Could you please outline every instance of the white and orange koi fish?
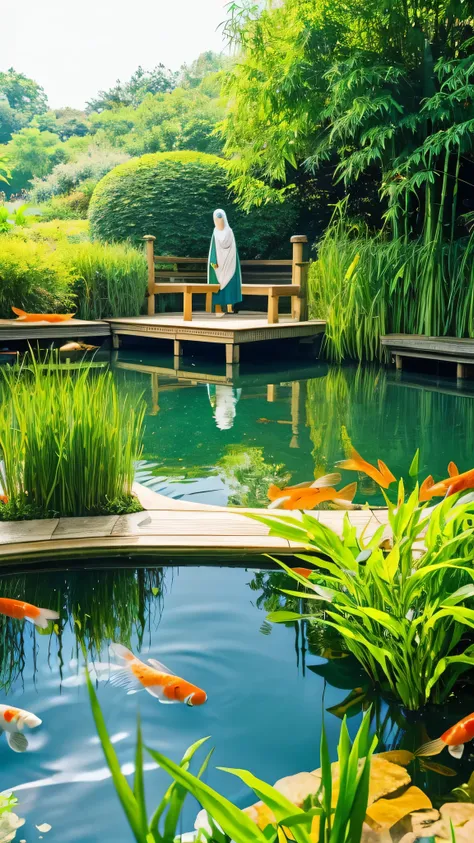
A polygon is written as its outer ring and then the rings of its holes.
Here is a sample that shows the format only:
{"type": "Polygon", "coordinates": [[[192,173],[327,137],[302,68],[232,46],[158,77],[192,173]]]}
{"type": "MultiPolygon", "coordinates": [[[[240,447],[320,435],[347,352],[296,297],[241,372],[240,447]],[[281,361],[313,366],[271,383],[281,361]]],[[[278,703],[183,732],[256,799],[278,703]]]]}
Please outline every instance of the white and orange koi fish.
{"type": "Polygon", "coordinates": [[[42,629],[46,629],[50,620],[55,620],[59,619],[59,614],[55,611],[37,607],[24,601],[0,597],[0,613],[10,618],[28,621],[42,629]]]}
{"type": "Polygon", "coordinates": [[[25,752],[28,746],[28,741],[26,737],[23,733],[25,726],[31,729],[37,728],[43,722],[39,718],[30,712],[12,706],[4,705],[0,705],[0,733],[5,731],[8,744],[13,751],[19,753],[25,752]]]}
{"type": "Polygon", "coordinates": [[[155,697],[162,703],[184,703],[190,706],[196,706],[204,704],[208,699],[205,691],[179,677],[158,661],[154,659],[148,659],[149,664],[145,664],[123,645],[112,643],[109,648],[111,655],[122,659],[123,665],[98,663],[90,667],[90,673],[98,679],[110,679],[111,684],[126,688],[129,694],[145,689],[150,695],[155,697]]]}

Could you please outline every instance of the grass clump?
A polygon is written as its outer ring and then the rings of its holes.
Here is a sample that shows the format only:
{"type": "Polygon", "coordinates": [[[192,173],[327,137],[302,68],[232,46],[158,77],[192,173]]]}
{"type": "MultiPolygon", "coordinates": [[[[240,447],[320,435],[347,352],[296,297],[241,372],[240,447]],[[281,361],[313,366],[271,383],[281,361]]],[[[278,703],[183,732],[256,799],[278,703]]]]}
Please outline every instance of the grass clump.
{"type": "Polygon", "coordinates": [[[147,266],[143,251],[126,244],[104,244],[85,242],[73,246],[68,251],[72,268],[76,278],[75,289],[77,296],[77,314],[78,318],[95,320],[114,316],[138,315],[144,305],[147,286],[147,266]]]}
{"type": "Polygon", "coordinates": [[[145,406],[141,398],[136,406],[131,406],[127,398],[119,400],[111,372],[96,374],[86,362],[77,372],[66,371],[58,366],[56,357],[52,356],[43,363],[31,356],[23,364],[2,372],[0,383],[0,482],[9,503],[0,505],[0,518],[48,517],[52,513],[62,516],[71,516],[136,511],[137,505],[132,493],[134,462],[142,453],[142,428],[145,406]]]}
{"type": "Polygon", "coordinates": [[[45,243],[26,241],[4,233],[0,238],[0,318],[12,318],[12,305],[32,312],[71,312],[73,297],[73,273],[64,254],[59,250],[54,250],[45,243]]]}

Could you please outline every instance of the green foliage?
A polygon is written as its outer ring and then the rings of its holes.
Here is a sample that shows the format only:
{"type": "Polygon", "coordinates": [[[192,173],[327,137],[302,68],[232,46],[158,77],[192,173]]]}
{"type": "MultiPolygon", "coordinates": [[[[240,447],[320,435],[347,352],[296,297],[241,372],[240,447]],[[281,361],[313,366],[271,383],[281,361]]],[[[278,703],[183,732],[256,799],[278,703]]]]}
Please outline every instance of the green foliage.
{"type": "Polygon", "coordinates": [[[117,167],[100,182],[93,194],[89,212],[92,236],[106,241],[130,239],[138,243],[146,233],[157,236],[157,251],[167,254],[202,256],[207,254],[212,226],[212,213],[217,206],[227,208],[230,222],[235,234],[242,258],[289,252],[287,244],[296,224],[297,210],[292,204],[265,206],[248,215],[232,205],[229,193],[227,167],[218,157],[195,152],[178,152],[147,155],[117,167]]]}
{"type": "Polygon", "coordinates": [[[195,797],[208,814],[210,829],[200,831],[198,840],[223,843],[231,839],[236,843],[276,843],[286,837],[289,829],[296,843],[311,843],[313,821],[319,823],[319,843],[360,843],[363,823],[367,808],[371,759],[378,740],[370,736],[370,711],[365,714],[355,739],[351,742],[345,719],[342,723],[338,748],[339,776],[341,784],[335,806],[332,806],[332,772],[325,731],[323,723],[321,742],[321,776],[319,790],[308,800],[315,804],[303,809],[297,807],[277,790],[245,770],[226,768],[221,769],[241,779],[272,812],[276,821],[262,832],[246,813],[201,780],[210,760],[212,749],[202,763],[197,776],[189,772],[190,761],[207,738],[195,742],[186,752],[181,762],[177,764],[162,754],[151,749],[146,750],[160,767],[175,780],[148,822],[143,779],[143,744],[140,720],[138,718],[134,785],[132,790],[121,771],[119,761],[109,737],[98,699],[88,671],[86,675],[93,716],[106,761],[111,773],[114,786],[135,839],[139,843],[174,843],[186,793],[195,797]]]}
{"type": "Polygon", "coordinates": [[[27,241],[7,234],[0,234],[0,318],[12,318],[11,306],[15,306],[31,312],[67,312],[71,307],[73,274],[64,256],[44,243],[27,241]]]}
{"type": "Polygon", "coordinates": [[[47,111],[47,98],[43,88],[23,74],[11,68],[5,72],[0,72],[0,143],[5,143],[9,141],[12,134],[27,125],[33,117],[47,111]]]}
{"type": "Polygon", "coordinates": [[[114,316],[139,315],[144,305],[147,285],[147,266],[143,251],[126,244],[103,244],[86,242],[72,246],[69,250],[69,258],[71,267],[77,280],[74,287],[77,297],[78,317],[84,319],[100,319],[114,316]]]}
{"type": "Polygon", "coordinates": [[[56,219],[49,221],[44,221],[42,218],[40,221],[28,222],[28,226],[23,228],[21,232],[15,232],[15,236],[26,240],[49,243],[51,246],[57,243],[68,242],[72,243],[89,241],[89,228],[87,220],[60,220],[56,219]]]}
{"type": "Polygon", "coordinates": [[[346,220],[347,203],[343,203],[336,211],[332,223],[318,247],[317,258],[310,267],[308,287],[311,316],[326,319],[325,349],[329,358],[339,362],[344,358],[370,361],[384,357],[379,338],[386,333],[400,333],[436,335],[472,336],[474,329],[474,263],[472,259],[474,247],[474,235],[449,243],[438,242],[427,244],[420,238],[408,241],[401,237],[389,239],[382,234],[374,237],[365,226],[346,220]]]}
{"type": "Polygon", "coordinates": [[[43,363],[32,356],[22,365],[3,370],[0,382],[0,480],[11,507],[15,507],[20,516],[24,506],[36,507],[44,513],[55,512],[63,516],[79,516],[104,512],[112,504],[122,501],[126,506],[132,503],[132,487],[134,472],[134,460],[140,457],[143,418],[146,405],[140,400],[137,406],[131,406],[127,399],[119,399],[111,372],[97,374],[86,362],[76,373],[63,369],[53,355],[43,363]]]}
{"type": "Polygon", "coordinates": [[[30,127],[25,127],[15,134],[5,147],[5,154],[14,179],[16,189],[25,188],[33,177],[43,177],[52,170],[55,165],[65,156],[61,146],[61,142],[58,136],[48,131],[42,132],[38,129],[30,127]]]}
{"type": "Polygon", "coordinates": [[[72,160],[57,164],[46,177],[32,179],[31,201],[41,203],[49,200],[53,197],[68,194],[79,187],[83,189],[84,183],[97,182],[112,169],[128,159],[128,155],[122,151],[91,145],[85,152],[81,152],[72,160]]]}
{"type": "Polygon", "coordinates": [[[90,125],[89,120],[85,112],[72,108],[67,107],[65,108],[51,110],[39,115],[35,116],[32,122],[32,126],[43,131],[49,131],[54,133],[59,136],[62,141],[66,141],[72,137],[83,137],[90,132],[90,125]]]}
{"type": "MultiPolygon", "coordinates": [[[[474,594],[472,559],[474,549],[473,496],[451,496],[430,511],[418,504],[418,485],[407,500],[400,480],[397,505],[387,500],[393,546],[388,550],[381,546],[385,526],[381,526],[370,539],[365,540],[350,523],[346,516],[342,539],[332,530],[311,516],[303,514],[301,520],[286,516],[250,516],[270,526],[272,534],[302,543],[322,556],[297,556],[320,566],[310,583],[283,563],[279,563],[293,579],[312,590],[304,597],[325,609],[305,616],[313,623],[331,626],[342,635],[348,648],[360,662],[373,682],[400,700],[407,709],[416,710],[430,700],[439,703],[447,698],[459,676],[474,665],[474,646],[462,639],[465,628],[474,628],[474,611],[465,605],[474,594]],[[423,548],[418,542],[423,534],[423,548]]],[[[268,619],[277,622],[288,622],[302,617],[299,613],[273,612],[268,619]]]]}
{"type": "Polygon", "coordinates": [[[53,196],[50,201],[41,206],[41,217],[44,221],[77,219],[86,220],[91,197],[97,182],[90,181],[82,183],[79,188],[64,196],[53,196]]]}
{"type": "Polygon", "coordinates": [[[101,112],[108,109],[114,109],[124,105],[136,107],[143,101],[147,94],[165,93],[172,91],[176,84],[177,74],[165,68],[163,64],[159,64],[151,71],[146,71],[140,66],[127,82],[123,83],[118,80],[115,85],[107,91],[100,91],[96,97],[87,103],[87,112],[101,112]]]}

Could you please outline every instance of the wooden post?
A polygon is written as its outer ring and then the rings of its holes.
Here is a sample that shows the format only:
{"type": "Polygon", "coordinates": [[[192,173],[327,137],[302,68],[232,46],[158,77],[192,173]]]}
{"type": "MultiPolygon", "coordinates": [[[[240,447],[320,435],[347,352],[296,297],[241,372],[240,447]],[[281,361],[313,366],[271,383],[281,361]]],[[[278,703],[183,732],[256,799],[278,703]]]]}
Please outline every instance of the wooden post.
{"type": "MultiPolygon", "coordinates": [[[[299,321],[306,321],[308,317],[307,298],[307,265],[303,265],[303,249],[308,240],[306,235],[295,235],[290,238],[290,242],[293,244],[292,267],[292,284],[297,284],[300,288],[300,294],[299,321]]],[[[294,312],[297,312],[296,307],[294,312]]]]}
{"type": "Polygon", "coordinates": [[[181,341],[175,338],[174,343],[174,356],[179,358],[182,353],[181,346],[181,341]]]}
{"type": "Polygon", "coordinates": [[[277,385],[275,384],[267,384],[267,402],[272,403],[276,401],[276,393],[277,385]]]}
{"type": "Polygon", "coordinates": [[[118,349],[120,348],[120,337],[117,333],[113,333],[112,336],[112,341],[113,349],[117,350],[118,349]]]}
{"type": "Polygon", "coordinates": [[[460,380],[464,379],[468,377],[468,369],[466,365],[458,362],[457,365],[457,379],[460,380]]]}
{"type": "Polygon", "coordinates": [[[239,363],[240,359],[240,346],[236,344],[227,343],[225,347],[226,351],[226,364],[235,364],[239,363]]]}
{"type": "Polygon", "coordinates": [[[299,448],[299,443],[298,438],[299,432],[300,410],[300,381],[293,381],[291,385],[291,410],[292,432],[292,438],[290,444],[290,448],[299,448]]]}
{"type": "Polygon", "coordinates": [[[183,317],[183,321],[192,321],[192,293],[191,289],[187,289],[183,294],[184,298],[183,317]]]}
{"type": "Polygon", "coordinates": [[[268,294],[268,324],[274,324],[278,323],[279,319],[278,311],[279,307],[279,301],[278,297],[273,295],[271,288],[268,294]]]}
{"type": "Polygon", "coordinates": [[[154,241],[157,239],[152,235],[145,235],[143,239],[146,243],[146,256],[148,268],[148,287],[147,291],[148,301],[148,315],[155,315],[155,295],[154,291],[155,285],[155,274],[154,251],[154,241]]]}
{"type": "Polygon", "coordinates": [[[212,313],[212,296],[213,294],[214,293],[210,292],[205,294],[205,312],[208,313],[212,313]]]}
{"type": "Polygon", "coordinates": [[[154,416],[157,415],[160,409],[159,406],[159,385],[158,374],[152,372],[151,376],[152,392],[152,406],[151,410],[150,415],[154,416]]]}
{"type": "Polygon", "coordinates": [[[400,355],[396,354],[395,357],[395,362],[396,370],[402,371],[403,367],[403,357],[400,355]]]}

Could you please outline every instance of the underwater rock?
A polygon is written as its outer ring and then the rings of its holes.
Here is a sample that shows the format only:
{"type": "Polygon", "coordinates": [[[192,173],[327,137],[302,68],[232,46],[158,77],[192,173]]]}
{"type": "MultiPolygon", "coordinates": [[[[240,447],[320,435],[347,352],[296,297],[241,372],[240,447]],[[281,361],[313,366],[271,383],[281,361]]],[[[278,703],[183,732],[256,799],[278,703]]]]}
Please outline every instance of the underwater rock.
{"type": "MultiPolygon", "coordinates": [[[[369,806],[383,797],[395,792],[401,788],[411,783],[411,778],[405,768],[386,760],[379,755],[373,755],[371,765],[368,802],[369,806]]],[[[332,805],[336,804],[339,792],[339,762],[335,762],[331,765],[333,782],[332,805]]],[[[313,771],[313,775],[321,778],[321,769],[313,771]]],[[[359,759],[359,768],[363,765],[365,759],[359,759]]]]}

